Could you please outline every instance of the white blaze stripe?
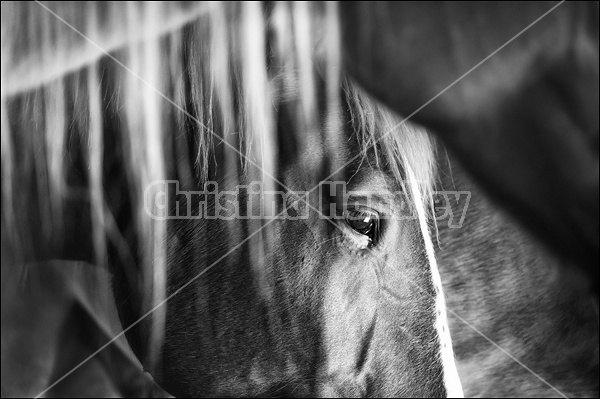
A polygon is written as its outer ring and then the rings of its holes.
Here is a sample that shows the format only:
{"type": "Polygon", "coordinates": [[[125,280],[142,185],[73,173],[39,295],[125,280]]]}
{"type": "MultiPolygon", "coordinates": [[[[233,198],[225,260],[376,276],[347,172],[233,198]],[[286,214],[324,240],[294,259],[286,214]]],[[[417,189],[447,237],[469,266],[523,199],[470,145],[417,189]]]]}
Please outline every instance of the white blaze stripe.
{"type": "Polygon", "coordinates": [[[444,375],[444,380],[447,396],[452,397],[460,398],[464,397],[461,383],[456,366],[447,318],[445,300],[433,245],[427,224],[427,220],[422,198],[413,172],[408,164],[406,166],[410,188],[416,208],[430,266],[432,280],[436,294],[435,298],[436,328],[440,340],[441,358],[444,375]]]}

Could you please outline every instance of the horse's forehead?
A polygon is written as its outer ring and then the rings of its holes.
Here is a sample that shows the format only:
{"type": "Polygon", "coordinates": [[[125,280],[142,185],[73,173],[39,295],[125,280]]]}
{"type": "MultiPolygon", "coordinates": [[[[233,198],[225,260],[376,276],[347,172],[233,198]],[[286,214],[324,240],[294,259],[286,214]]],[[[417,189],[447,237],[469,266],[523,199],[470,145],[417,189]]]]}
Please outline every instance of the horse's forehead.
{"type": "Polygon", "coordinates": [[[335,150],[337,154],[333,157],[338,159],[338,165],[324,164],[317,161],[313,155],[309,154],[302,156],[295,162],[287,166],[284,171],[283,178],[288,185],[309,190],[321,185],[343,184],[347,190],[372,193],[393,192],[402,190],[401,183],[385,164],[373,154],[362,154],[362,149],[346,140],[340,143],[335,150]]]}

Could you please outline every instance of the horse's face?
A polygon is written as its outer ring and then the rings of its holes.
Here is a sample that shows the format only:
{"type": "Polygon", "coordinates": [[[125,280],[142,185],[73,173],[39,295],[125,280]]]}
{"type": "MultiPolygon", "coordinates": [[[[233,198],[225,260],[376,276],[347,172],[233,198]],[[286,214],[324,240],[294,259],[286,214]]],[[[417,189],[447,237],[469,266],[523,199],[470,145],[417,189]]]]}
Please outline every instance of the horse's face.
{"type": "Polygon", "coordinates": [[[299,324],[294,336],[303,336],[302,327],[318,332],[319,337],[313,341],[313,349],[321,361],[317,370],[318,391],[327,396],[401,396],[443,394],[441,364],[439,360],[439,342],[435,329],[434,300],[435,296],[418,221],[409,219],[403,198],[393,194],[401,188],[389,183],[392,178],[382,170],[365,167],[350,179],[346,188],[352,194],[347,199],[335,191],[331,197],[314,199],[312,205],[317,209],[343,208],[347,214],[374,219],[375,235],[365,234],[364,218],[357,223],[351,217],[334,220],[325,220],[313,210],[307,221],[289,221],[282,225],[282,249],[285,253],[280,269],[288,291],[281,294],[296,299],[296,309],[303,314],[304,324],[299,324]],[[313,309],[309,314],[301,308],[309,303],[313,309]],[[391,203],[383,198],[396,198],[391,203]]]}
{"type": "MultiPolygon", "coordinates": [[[[322,165],[315,165],[314,153],[322,151],[319,144],[309,144],[281,168],[280,182],[295,193],[308,192],[303,201],[291,195],[278,203],[276,213],[290,205],[289,217],[275,220],[180,220],[172,224],[169,247],[169,293],[207,269],[197,280],[169,301],[163,353],[163,385],[173,395],[376,396],[439,396],[444,394],[440,341],[436,327],[436,293],[418,219],[407,217],[413,208],[391,172],[378,166],[374,159],[358,159],[335,175],[346,184],[345,191],[331,181],[321,182],[329,173],[322,165]]],[[[358,154],[359,148],[348,124],[346,139],[338,141],[336,158],[343,163],[358,154]]],[[[236,197],[242,208],[257,207],[247,202],[251,194],[236,197]]]]}

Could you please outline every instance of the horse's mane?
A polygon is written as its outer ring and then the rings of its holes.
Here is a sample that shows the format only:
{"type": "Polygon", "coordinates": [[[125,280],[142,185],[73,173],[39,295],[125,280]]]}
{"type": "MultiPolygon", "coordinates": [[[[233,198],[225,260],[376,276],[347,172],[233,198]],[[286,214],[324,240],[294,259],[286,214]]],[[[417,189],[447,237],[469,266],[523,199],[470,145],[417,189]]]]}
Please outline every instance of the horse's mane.
{"type": "MultiPolygon", "coordinates": [[[[390,169],[400,184],[410,180],[404,189],[418,206],[424,237],[430,243],[427,221],[434,181],[434,147],[428,135],[394,116],[340,74],[341,60],[335,4],[275,3],[264,6],[258,3],[70,3],[2,3],[2,135],[2,239],[15,248],[27,248],[27,244],[13,242],[19,237],[18,202],[38,195],[41,216],[39,233],[53,240],[64,227],[63,213],[66,199],[81,194],[67,184],[65,155],[75,140],[85,149],[80,162],[88,172],[85,198],[89,198],[97,263],[106,263],[106,236],[115,235],[115,222],[105,201],[103,167],[104,148],[103,114],[110,112],[120,121],[122,156],[129,161],[127,178],[133,203],[139,205],[135,220],[145,263],[154,267],[144,278],[151,305],[165,299],[166,222],[144,217],[143,192],[152,181],[164,180],[173,167],[181,179],[206,181],[213,162],[212,149],[222,141],[240,151],[218,166],[246,168],[248,161],[261,166],[265,172],[256,178],[264,181],[265,190],[274,184],[268,175],[277,176],[277,152],[273,100],[298,102],[298,141],[318,132],[319,107],[325,106],[327,113],[321,132],[330,144],[340,139],[340,86],[347,101],[353,127],[364,157],[373,145],[377,163],[390,169]],[[174,144],[179,133],[193,130],[195,142],[182,150],[174,144]],[[101,91],[101,82],[109,72],[115,75],[114,92],[101,91]],[[181,153],[194,148],[193,163],[180,162],[181,153]],[[319,99],[318,80],[326,81],[324,100],[319,99]],[[108,95],[111,109],[102,109],[108,95]]],[[[432,245],[428,247],[430,261],[434,262],[432,245]]],[[[324,149],[323,156],[333,156],[333,150],[324,149]]],[[[153,318],[162,324],[165,314],[153,318]]]]}

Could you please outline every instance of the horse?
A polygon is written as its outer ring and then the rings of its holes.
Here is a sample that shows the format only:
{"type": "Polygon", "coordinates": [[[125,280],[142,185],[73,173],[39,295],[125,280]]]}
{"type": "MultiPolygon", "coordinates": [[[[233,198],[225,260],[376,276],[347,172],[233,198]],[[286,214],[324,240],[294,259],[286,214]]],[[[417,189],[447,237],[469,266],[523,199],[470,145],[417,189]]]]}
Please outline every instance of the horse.
{"type": "MultiPolygon", "coordinates": [[[[161,387],[176,396],[220,395],[311,396],[460,396],[463,384],[467,394],[597,394],[597,314],[587,296],[573,289],[582,281],[564,282],[559,262],[477,194],[477,187],[445,162],[445,150],[420,128],[400,120],[339,70],[342,63],[337,25],[344,22],[331,5],[243,4],[95,4],[85,10],[78,4],[3,5],[3,25],[30,35],[4,34],[2,86],[2,261],[4,282],[8,265],[30,263],[29,276],[52,259],[83,261],[110,269],[117,313],[132,351],[161,387]],[[461,229],[434,223],[433,189],[471,191],[475,199],[461,229]],[[486,336],[516,352],[543,377],[498,357],[486,336]],[[519,310],[535,321],[529,330],[512,318],[519,310]],[[536,325],[550,326],[563,340],[553,340],[536,325]],[[439,272],[448,301],[450,327],[446,322],[446,308],[439,272]],[[453,335],[458,365],[457,372],[448,328],[453,335]],[[561,359],[550,356],[556,348],[568,355],[561,359]]],[[[18,391],[3,383],[3,393],[47,394],[67,381],[59,379],[42,392],[18,391]]],[[[3,381],[13,381],[5,362],[5,322],[3,318],[3,381]]],[[[73,366],[111,362],[92,356],[83,364],[79,353],[73,366]]],[[[39,273],[66,273],[61,263],[39,273]]],[[[106,383],[104,373],[84,375],[106,383]]],[[[132,362],[121,361],[117,367],[130,371],[132,362]]],[[[87,303],[78,291],[76,303],[87,303]]]]}
{"type": "MultiPolygon", "coordinates": [[[[110,269],[116,307],[127,340],[136,357],[162,388],[175,396],[413,396],[462,396],[447,323],[444,298],[429,228],[434,155],[432,140],[420,129],[397,124],[401,121],[362,92],[351,80],[341,75],[336,47],[335,9],[328,5],[235,3],[190,5],[97,3],[83,9],[77,4],[3,4],[3,25],[15,30],[3,36],[3,66],[2,125],[2,264],[43,266],[49,260],[85,262],[110,269]],[[82,44],[81,37],[94,43],[103,38],[110,52],[100,57],[82,44]],[[401,135],[383,136],[392,128],[400,129],[401,135]],[[103,34],[120,25],[120,35],[103,34]],[[195,15],[191,23],[172,22],[195,15]],[[334,188],[341,181],[348,190],[334,188]],[[170,25],[165,34],[155,33],[170,25]]],[[[3,382],[14,368],[3,364],[3,382]]]]}

